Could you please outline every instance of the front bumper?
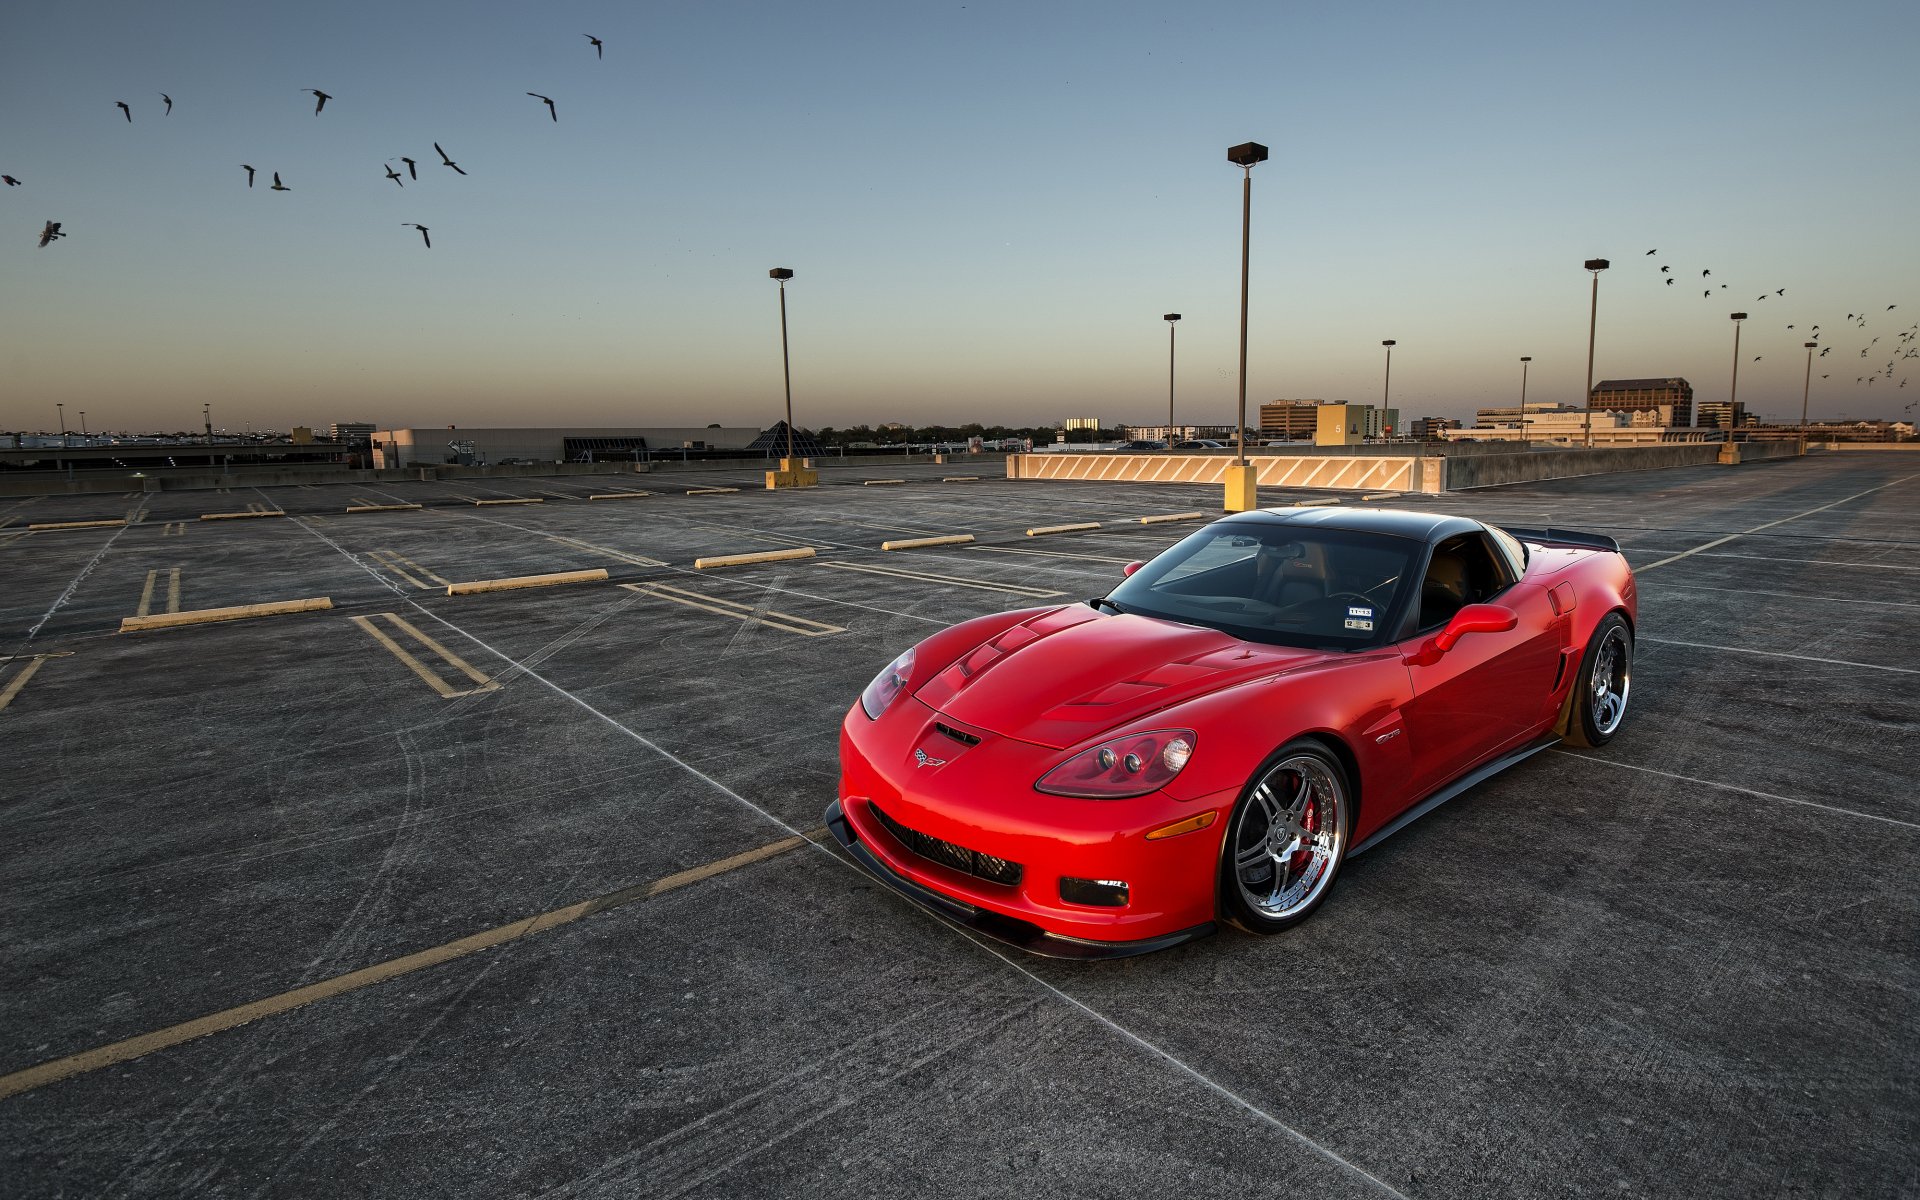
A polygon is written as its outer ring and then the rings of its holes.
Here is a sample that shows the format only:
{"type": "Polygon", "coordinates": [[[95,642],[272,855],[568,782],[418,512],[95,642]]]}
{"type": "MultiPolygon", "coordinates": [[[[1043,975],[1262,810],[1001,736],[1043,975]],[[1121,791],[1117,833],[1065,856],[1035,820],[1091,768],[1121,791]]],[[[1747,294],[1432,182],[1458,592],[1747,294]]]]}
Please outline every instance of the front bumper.
{"type": "Polygon", "coordinates": [[[827,806],[823,821],[840,846],[861,866],[890,888],[958,927],[1012,947],[1044,957],[1086,961],[1133,956],[1161,950],[1211,934],[1216,926],[1212,921],[1164,935],[1125,941],[1103,941],[1052,933],[1028,921],[1010,917],[937,892],[898,873],[872,851],[847,819],[838,799],[827,806]]]}

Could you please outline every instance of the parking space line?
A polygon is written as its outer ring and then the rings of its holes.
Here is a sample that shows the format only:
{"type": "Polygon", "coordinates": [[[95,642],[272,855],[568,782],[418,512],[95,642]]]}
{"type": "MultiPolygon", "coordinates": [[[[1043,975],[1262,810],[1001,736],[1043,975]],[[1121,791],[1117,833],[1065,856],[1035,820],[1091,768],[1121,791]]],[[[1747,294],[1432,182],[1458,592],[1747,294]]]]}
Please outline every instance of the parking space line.
{"type": "Polygon", "coordinates": [[[619,585],[631,591],[743,621],[760,624],[809,637],[824,636],[846,632],[845,628],[773,610],[755,607],[659,583],[630,583],[619,585]]]}
{"type": "Polygon", "coordinates": [[[1651,774],[1680,782],[1715,788],[1751,796],[1889,824],[1920,832],[1920,824],[1832,805],[1791,797],[1777,795],[1718,781],[1685,776],[1604,757],[1555,748],[1552,753],[1593,763],[1651,774]]]}
{"type": "Polygon", "coordinates": [[[368,557],[384,568],[393,572],[418,588],[427,589],[437,586],[446,587],[451,581],[388,548],[368,552],[368,557]]]}
{"type": "Polygon", "coordinates": [[[0,1100],[266,1018],[271,1017],[553,929],[636,902],[649,900],[715,876],[779,856],[825,837],[825,829],[813,829],[710,863],[495,927],[476,934],[172,1026],[0,1076],[0,1100]]]}
{"type": "Polygon", "coordinates": [[[1866,495],[1916,479],[1920,479],[1920,475],[1911,475],[1842,498],[1825,505],[1757,526],[1737,533],[1733,533],[1635,569],[1636,574],[1657,568],[1737,539],[1757,533],[1808,516],[1825,511],[1866,495]]]}
{"type": "Polygon", "coordinates": [[[29,532],[24,530],[20,530],[0,535],[0,546],[5,546],[24,539],[30,536],[29,532]]]}
{"type": "Polygon", "coordinates": [[[450,699],[499,690],[501,685],[396,614],[389,612],[377,614],[426,649],[437,655],[451,667],[463,673],[476,686],[463,690],[455,688],[378,626],[368,617],[356,615],[350,618],[445,699],[450,699]]]}
{"type": "MultiPolygon", "coordinates": [[[[1884,563],[1829,560],[1795,559],[1795,565],[1819,565],[1852,568],[1863,568],[1915,572],[1920,572],[1920,566],[1912,566],[1884,563]]],[[[1702,557],[1735,559],[1749,561],[1761,561],[1776,564],[1781,560],[1774,556],[1721,553],[1719,554],[1703,554],[1702,557]]]]}
{"type": "Polygon", "coordinates": [[[1757,590],[1746,588],[1727,588],[1704,585],[1692,585],[1663,582],[1657,586],[1685,590],[1701,590],[1751,596],[1760,596],[1791,599],[1822,603],[1834,603],[1864,605],[1881,608],[1888,607],[1920,608],[1920,604],[1904,602],[1806,595],[1757,590]]]}
{"type": "Polygon", "coordinates": [[[818,565],[825,568],[894,577],[916,582],[941,584],[1041,598],[1057,597],[1066,594],[1059,591],[1038,589],[1015,584],[991,582],[974,578],[941,575],[895,568],[823,560],[818,565]]]}
{"type": "Polygon", "coordinates": [[[1048,551],[1022,548],[973,545],[970,549],[981,552],[1037,556],[1122,564],[1132,561],[1132,559],[1054,551],[1048,551]]]}
{"type": "Polygon", "coordinates": [[[167,537],[184,536],[187,526],[186,521],[175,521],[163,525],[162,536],[167,537]]]}
{"type": "MultiPolygon", "coordinates": [[[[159,569],[151,569],[147,574],[135,615],[139,617],[147,617],[151,611],[151,604],[158,581],[159,569]]],[[[181,593],[181,567],[170,568],[167,589],[167,606],[165,612],[176,613],[180,611],[181,593]]]]}
{"type": "Polygon", "coordinates": [[[607,557],[636,566],[660,567],[668,565],[664,561],[629,553],[577,539],[556,535],[544,535],[551,541],[590,553],[607,557]]]}
{"type": "Polygon", "coordinates": [[[1785,652],[1736,647],[1640,636],[1635,640],[1645,643],[1680,646],[1743,654],[1781,658],[1888,672],[1920,675],[1920,670],[1885,665],[1796,654],[1785,652]]]}
{"type": "Polygon", "coordinates": [[[0,691],[0,711],[4,711],[12,702],[49,657],[65,657],[65,653],[50,655],[35,655],[25,659],[25,666],[19,669],[0,691]]]}

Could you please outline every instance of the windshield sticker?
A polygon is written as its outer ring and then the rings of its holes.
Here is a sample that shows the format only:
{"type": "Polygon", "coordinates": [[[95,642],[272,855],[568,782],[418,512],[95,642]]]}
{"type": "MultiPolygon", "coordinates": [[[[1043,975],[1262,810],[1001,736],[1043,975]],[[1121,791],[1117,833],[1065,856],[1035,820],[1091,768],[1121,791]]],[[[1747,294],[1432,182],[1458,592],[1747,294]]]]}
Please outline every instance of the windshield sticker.
{"type": "Polygon", "coordinates": [[[1371,606],[1348,606],[1347,613],[1348,617],[1367,618],[1372,618],[1374,611],[1371,606]]]}
{"type": "Polygon", "coordinates": [[[1344,623],[1346,629],[1366,632],[1373,630],[1373,620],[1348,617],[1344,623]]]}

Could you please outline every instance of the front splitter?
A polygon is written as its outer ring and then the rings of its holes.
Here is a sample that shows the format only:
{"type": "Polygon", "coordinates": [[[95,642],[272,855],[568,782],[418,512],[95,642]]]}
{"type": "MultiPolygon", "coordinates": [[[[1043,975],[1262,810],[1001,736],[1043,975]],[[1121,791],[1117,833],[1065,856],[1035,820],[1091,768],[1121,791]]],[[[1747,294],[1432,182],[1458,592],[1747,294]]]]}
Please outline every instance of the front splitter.
{"type": "Polygon", "coordinates": [[[826,808],[823,821],[837,843],[862,868],[900,894],[953,925],[996,942],[1038,956],[1066,960],[1091,961],[1135,956],[1162,950],[1212,934],[1216,927],[1214,921],[1153,938],[1123,941],[1097,941],[1051,933],[1034,924],[987,910],[935,891],[897,873],[866,846],[846,818],[837,799],[826,808]]]}

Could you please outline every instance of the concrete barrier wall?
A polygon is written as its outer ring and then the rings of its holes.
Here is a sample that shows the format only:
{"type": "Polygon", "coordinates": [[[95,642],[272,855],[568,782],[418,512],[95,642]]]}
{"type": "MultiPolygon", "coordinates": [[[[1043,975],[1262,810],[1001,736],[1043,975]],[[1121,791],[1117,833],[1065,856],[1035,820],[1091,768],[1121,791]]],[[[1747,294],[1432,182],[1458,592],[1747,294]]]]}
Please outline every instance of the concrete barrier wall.
{"type": "MultiPolygon", "coordinates": [[[[1224,473],[1234,460],[1226,455],[1049,453],[1009,455],[1006,467],[1008,479],[1039,479],[1224,484],[1224,473]]],[[[1373,491],[1417,491],[1421,460],[1405,457],[1301,457],[1289,456],[1250,457],[1261,486],[1373,491]]]]}
{"type": "Polygon", "coordinates": [[[1446,459],[1444,488],[1449,491],[1581,476],[1674,467],[1712,465],[1718,461],[1720,443],[1687,443],[1595,449],[1545,450],[1446,459]]]}
{"type": "Polygon", "coordinates": [[[1900,443],[1811,442],[1808,448],[1848,452],[1865,451],[1920,452],[1920,440],[1900,443]]]}

